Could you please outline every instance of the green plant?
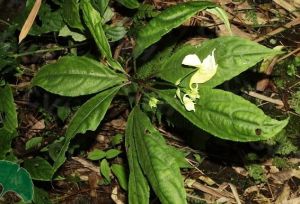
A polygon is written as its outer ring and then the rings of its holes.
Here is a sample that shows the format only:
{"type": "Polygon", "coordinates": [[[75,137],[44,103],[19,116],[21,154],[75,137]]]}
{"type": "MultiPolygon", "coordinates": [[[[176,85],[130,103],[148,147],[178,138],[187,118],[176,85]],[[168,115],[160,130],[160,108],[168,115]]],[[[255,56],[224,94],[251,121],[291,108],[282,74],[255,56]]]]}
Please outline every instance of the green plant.
{"type": "MultiPolygon", "coordinates": [[[[96,152],[90,153],[89,158],[96,156],[96,160],[100,160],[100,168],[105,179],[109,182],[110,178],[110,169],[114,172],[123,188],[128,190],[129,203],[148,203],[150,194],[149,184],[162,203],[186,203],[186,193],[180,172],[180,168],[187,166],[182,152],[168,146],[160,133],[155,127],[147,114],[155,112],[164,115],[162,107],[168,106],[174,109],[196,126],[217,137],[228,140],[244,142],[265,140],[271,138],[283,129],[288,124],[288,119],[280,121],[271,118],[253,104],[234,94],[215,87],[250,68],[265,58],[280,53],[251,41],[231,36],[209,40],[197,45],[184,44],[180,45],[172,44],[143,63],[137,63],[132,72],[127,73],[120,62],[113,58],[108,38],[116,41],[125,35],[124,29],[115,29],[113,33],[108,22],[111,18],[111,12],[108,1],[73,0],[67,3],[55,0],[64,14],[63,19],[70,31],[85,34],[88,30],[98,48],[102,58],[101,63],[89,57],[72,55],[61,57],[56,63],[45,65],[32,80],[32,84],[59,95],[72,97],[87,95],[93,95],[78,110],[70,121],[64,137],[61,141],[56,141],[53,146],[49,148],[49,154],[54,162],[53,166],[46,160],[40,157],[26,160],[24,166],[35,180],[49,181],[65,161],[70,142],[77,134],[84,134],[89,130],[94,132],[103,119],[113,99],[125,91],[133,92],[134,98],[129,98],[133,107],[129,115],[125,133],[125,144],[130,173],[127,188],[124,183],[122,167],[113,164],[110,168],[108,161],[108,152],[96,152]]],[[[178,27],[198,12],[203,10],[207,10],[221,18],[229,30],[229,24],[225,12],[213,3],[204,1],[192,1],[179,4],[162,11],[157,15],[152,13],[143,15],[152,18],[150,22],[140,27],[136,32],[136,45],[132,53],[135,62],[140,60],[139,56],[150,46],[157,42],[174,28],[178,27]]],[[[140,4],[135,0],[119,0],[120,3],[130,9],[140,8],[140,4]]],[[[63,28],[64,24],[60,23],[50,30],[57,31],[63,28]]],[[[30,33],[35,36],[40,30],[49,30],[38,27],[30,33]]],[[[46,15],[47,8],[41,17],[46,15]]]]}

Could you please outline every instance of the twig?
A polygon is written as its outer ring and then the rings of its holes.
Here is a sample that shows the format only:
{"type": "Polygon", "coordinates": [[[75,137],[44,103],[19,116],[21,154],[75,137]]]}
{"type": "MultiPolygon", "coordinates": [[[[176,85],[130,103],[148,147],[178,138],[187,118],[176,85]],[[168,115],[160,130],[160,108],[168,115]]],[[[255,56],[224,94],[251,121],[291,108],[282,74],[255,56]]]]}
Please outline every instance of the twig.
{"type": "Polygon", "coordinates": [[[263,41],[264,40],[279,33],[283,31],[299,24],[300,24],[300,17],[297,18],[291,21],[283,26],[276,29],[263,36],[256,39],[254,40],[257,42],[263,41]]]}
{"type": "Polygon", "coordinates": [[[262,100],[267,101],[274,104],[281,106],[284,106],[284,102],[283,104],[282,100],[276,99],[274,99],[270,97],[268,97],[264,95],[251,91],[249,92],[244,92],[250,96],[254,97],[255,98],[261,99],[262,100]]]}
{"type": "Polygon", "coordinates": [[[283,60],[296,53],[300,51],[300,47],[287,54],[277,60],[277,62],[279,62],[283,60]]]}

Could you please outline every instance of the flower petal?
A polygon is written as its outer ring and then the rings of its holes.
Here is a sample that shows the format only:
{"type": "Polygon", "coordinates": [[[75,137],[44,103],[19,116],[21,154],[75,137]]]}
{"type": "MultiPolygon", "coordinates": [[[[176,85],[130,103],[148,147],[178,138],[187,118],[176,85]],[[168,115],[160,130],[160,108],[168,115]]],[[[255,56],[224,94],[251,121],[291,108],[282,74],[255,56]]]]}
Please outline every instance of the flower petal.
{"type": "Polygon", "coordinates": [[[184,65],[190,66],[197,67],[201,66],[201,62],[199,58],[196,54],[190,54],[186,56],[185,56],[182,62],[183,66],[184,65]]]}
{"type": "Polygon", "coordinates": [[[210,56],[209,54],[203,61],[202,65],[202,69],[206,72],[211,72],[216,71],[218,65],[217,65],[215,60],[214,53],[215,49],[214,48],[212,52],[210,56]]]}
{"type": "Polygon", "coordinates": [[[191,99],[186,95],[188,94],[185,94],[182,99],[183,101],[183,103],[187,111],[195,111],[195,103],[191,100],[193,99],[191,99]]]}

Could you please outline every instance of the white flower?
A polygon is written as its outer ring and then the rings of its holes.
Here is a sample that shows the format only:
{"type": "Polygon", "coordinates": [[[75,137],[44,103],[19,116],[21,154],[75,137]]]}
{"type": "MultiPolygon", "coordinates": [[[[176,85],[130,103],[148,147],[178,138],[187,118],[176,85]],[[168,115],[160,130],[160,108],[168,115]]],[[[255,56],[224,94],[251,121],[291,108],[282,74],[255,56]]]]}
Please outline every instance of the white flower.
{"type": "Polygon", "coordinates": [[[187,111],[195,111],[195,102],[187,95],[189,94],[184,94],[183,99],[182,97],[183,104],[185,107],[187,111]]]}
{"type": "Polygon", "coordinates": [[[157,103],[160,101],[154,97],[150,97],[148,104],[149,104],[150,108],[156,108],[157,107],[157,103]]]}
{"type": "Polygon", "coordinates": [[[217,65],[214,57],[214,53],[215,49],[213,49],[212,53],[205,58],[202,63],[196,54],[192,54],[185,56],[185,57],[182,62],[183,65],[192,66],[192,67],[196,67],[197,69],[191,78],[190,81],[189,85],[191,89],[196,88],[192,86],[195,84],[202,83],[204,83],[211,79],[216,73],[218,65],[217,65]]]}

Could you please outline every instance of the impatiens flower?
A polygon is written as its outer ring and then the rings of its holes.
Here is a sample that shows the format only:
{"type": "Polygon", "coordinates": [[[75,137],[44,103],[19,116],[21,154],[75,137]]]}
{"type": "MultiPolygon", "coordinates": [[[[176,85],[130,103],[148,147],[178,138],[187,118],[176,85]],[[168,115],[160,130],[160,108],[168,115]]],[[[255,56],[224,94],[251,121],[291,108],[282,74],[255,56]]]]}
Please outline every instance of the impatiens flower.
{"type": "Polygon", "coordinates": [[[214,57],[214,53],[215,49],[214,49],[211,54],[206,57],[202,62],[196,54],[192,54],[185,56],[185,57],[182,62],[183,65],[192,66],[192,67],[196,67],[197,69],[191,78],[189,85],[191,89],[194,88],[194,84],[204,83],[211,79],[216,73],[218,65],[217,65],[214,57]]]}
{"type": "MultiPolygon", "coordinates": [[[[216,73],[218,65],[217,65],[214,57],[214,53],[215,49],[213,49],[212,53],[205,58],[202,63],[197,54],[190,54],[186,56],[185,57],[182,62],[183,65],[191,66],[197,68],[190,79],[189,86],[190,89],[184,91],[185,93],[181,99],[181,92],[179,88],[177,88],[176,95],[184,106],[187,111],[195,111],[195,101],[200,98],[200,96],[198,92],[198,87],[200,83],[204,83],[211,79],[216,73]]],[[[176,81],[176,85],[180,85],[181,79],[180,79],[176,81]]]]}
{"type": "Polygon", "coordinates": [[[154,97],[150,97],[148,104],[149,104],[150,108],[156,108],[157,107],[157,103],[160,101],[154,97]]]}
{"type": "Polygon", "coordinates": [[[182,99],[184,105],[187,111],[195,111],[195,102],[186,94],[185,93],[182,99]]]}

